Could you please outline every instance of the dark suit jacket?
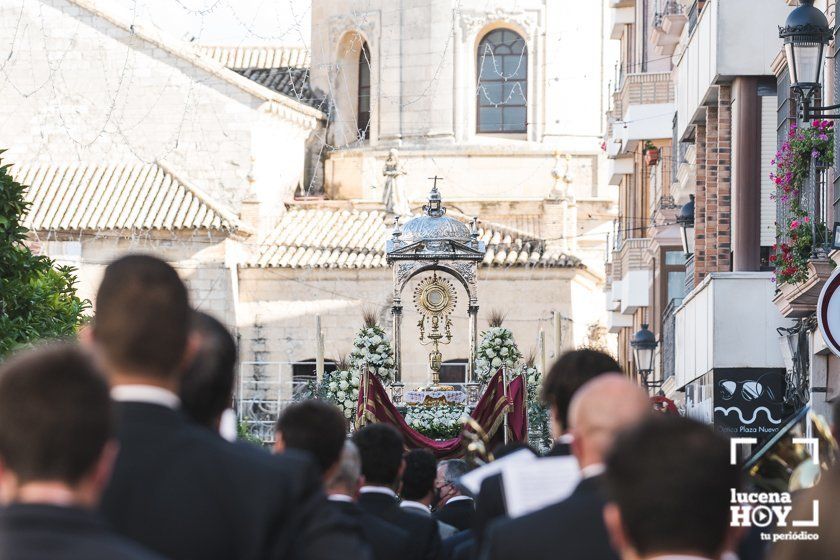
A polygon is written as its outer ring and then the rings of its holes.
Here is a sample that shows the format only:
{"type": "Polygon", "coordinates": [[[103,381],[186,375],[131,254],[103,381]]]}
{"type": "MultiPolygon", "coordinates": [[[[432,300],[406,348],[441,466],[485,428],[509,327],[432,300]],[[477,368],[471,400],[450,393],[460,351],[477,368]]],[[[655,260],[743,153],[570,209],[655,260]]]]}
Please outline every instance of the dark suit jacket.
{"type": "Polygon", "coordinates": [[[114,560],[163,560],[159,556],[107,530],[104,524],[95,513],[75,508],[35,504],[14,504],[0,510],[0,558],[11,560],[114,560]]]}
{"type": "Polygon", "coordinates": [[[437,560],[440,556],[441,542],[436,521],[431,516],[427,517],[409,512],[400,508],[396,499],[382,493],[363,493],[359,495],[358,504],[363,510],[405,530],[409,533],[411,557],[426,560],[437,560]]]}
{"type": "MultiPolygon", "coordinates": [[[[487,477],[482,483],[475,504],[476,510],[472,527],[474,532],[477,546],[480,550],[487,527],[496,519],[507,517],[506,504],[502,477],[500,473],[487,477]]],[[[571,446],[567,443],[559,443],[555,442],[554,446],[544,455],[548,457],[567,456],[571,454],[571,446]]]]}
{"type": "Polygon", "coordinates": [[[441,522],[446,523],[455,527],[460,531],[464,531],[472,528],[473,521],[475,514],[475,502],[471,499],[467,500],[458,500],[454,502],[448,502],[440,509],[435,512],[434,517],[441,522]]]}
{"type": "Polygon", "coordinates": [[[101,509],[106,519],[120,533],[174,560],[208,560],[329,559],[357,553],[369,559],[369,551],[362,541],[360,529],[328,506],[322,491],[319,470],[306,454],[289,452],[274,457],[256,447],[226,442],[212,431],[194,424],[179,412],[156,404],[126,402],[117,404],[120,451],[111,482],[104,496],[101,509]]]}
{"type": "MultiPolygon", "coordinates": [[[[458,551],[463,549],[469,552],[474,544],[474,536],[472,530],[467,530],[459,532],[452,536],[442,541],[442,558],[445,560],[451,560],[457,557],[458,551]]],[[[470,554],[466,554],[466,558],[469,558],[470,554]]]]}
{"type": "Polygon", "coordinates": [[[331,507],[335,508],[344,515],[357,521],[361,527],[366,541],[371,547],[374,560],[402,560],[409,555],[409,533],[395,525],[387,522],[374,515],[362,510],[357,504],[337,501],[329,501],[331,507]]]}
{"type": "Polygon", "coordinates": [[[603,507],[605,503],[601,490],[602,476],[582,480],[574,491],[566,500],[524,516],[514,519],[500,520],[490,526],[485,537],[481,554],[482,560],[494,560],[527,558],[531,560],[551,559],[576,560],[618,560],[618,556],[612,549],[603,519],[603,507]]]}

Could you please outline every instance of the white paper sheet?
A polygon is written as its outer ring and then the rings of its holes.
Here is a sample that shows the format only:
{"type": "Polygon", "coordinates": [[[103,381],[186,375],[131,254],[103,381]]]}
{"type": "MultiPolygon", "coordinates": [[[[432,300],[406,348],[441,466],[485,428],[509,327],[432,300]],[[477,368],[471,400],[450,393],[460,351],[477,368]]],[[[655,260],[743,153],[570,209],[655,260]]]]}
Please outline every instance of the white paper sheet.
{"type": "Polygon", "coordinates": [[[530,451],[526,449],[522,449],[495,461],[482,466],[464,475],[460,478],[460,482],[476,496],[479,491],[483,480],[502,471],[508,465],[521,465],[536,461],[537,457],[530,451]]]}
{"type": "Polygon", "coordinates": [[[569,455],[564,457],[547,457],[525,463],[503,466],[502,473],[506,504],[508,515],[513,518],[518,517],[560,501],[568,497],[580,481],[580,472],[577,460],[569,455]]]}

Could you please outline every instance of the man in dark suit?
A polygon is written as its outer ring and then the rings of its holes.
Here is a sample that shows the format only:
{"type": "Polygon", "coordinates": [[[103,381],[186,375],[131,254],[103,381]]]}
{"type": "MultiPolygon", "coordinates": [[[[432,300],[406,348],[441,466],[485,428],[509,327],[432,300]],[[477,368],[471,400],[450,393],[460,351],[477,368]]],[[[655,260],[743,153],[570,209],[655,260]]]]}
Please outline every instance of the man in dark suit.
{"type": "Polygon", "coordinates": [[[181,377],[178,394],[180,398],[182,411],[195,422],[218,433],[224,412],[230,408],[232,400],[236,376],[237,350],[234,338],[223,324],[212,316],[201,311],[192,311],[190,321],[190,335],[195,345],[195,354],[190,364],[181,377]]]}
{"type": "Polygon", "coordinates": [[[427,560],[436,560],[440,554],[441,541],[436,522],[430,517],[424,517],[400,508],[395,490],[399,485],[400,478],[405,467],[403,456],[404,442],[402,435],[392,426],[384,424],[370,424],[353,434],[353,441],[359,450],[362,463],[362,473],[367,484],[361,488],[358,504],[364,510],[407,531],[410,535],[410,546],[412,557],[427,560]]]}
{"type": "Polygon", "coordinates": [[[455,527],[460,531],[471,529],[475,512],[475,503],[464,486],[460,482],[459,478],[468,472],[468,467],[465,461],[460,459],[442,460],[438,465],[435,483],[436,502],[437,508],[434,515],[436,519],[455,527]]]}
{"type": "Polygon", "coordinates": [[[371,545],[375,560],[401,560],[412,556],[409,546],[410,538],[408,532],[361,509],[356,503],[359,488],[362,486],[361,461],[358,450],[352,442],[346,441],[338,464],[326,484],[329,502],[344,514],[358,521],[361,526],[367,542],[371,545]]]}
{"type": "MultiPolygon", "coordinates": [[[[554,444],[547,456],[566,456],[571,454],[571,437],[568,431],[569,422],[568,415],[570,403],[574,395],[584,384],[598,376],[608,373],[621,373],[621,368],[614,358],[603,352],[591,349],[580,349],[566,352],[555,362],[544,377],[541,390],[541,400],[550,407],[554,444]]],[[[483,481],[476,501],[476,516],[474,526],[477,544],[481,547],[485,530],[494,519],[507,516],[502,478],[499,474],[489,477],[483,481]]]]}
{"type": "Polygon", "coordinates": [[[110,473],[118,449],[113,437],[112,407],[106,382],[88,357],[77,348],[68,345],[36,349],[8,360],[0,370],[0,486],[3,490],[0,514],[0,558],[17,560],[64,559],[110,560],[118,558],[126,560],[153,560],[160,557],[109,531],[94,510],[110,473]]]}
{"type": "MultiPolygon", "coordinates": [[[[612,541],[624,560],[650,559],[667,560],[691,559],[700,560],[721,558],[725,552],[735,550],[742,529],[730,525],[730,493],[740,489],[742,482],[739,466],[731,464],[729,440],[704,424],[674,415],[655,415],[618,437],[606,461],[605,485],[609,501],[603,513],[612,541]]],[[[798,558],[812,558],[801,554],[798,558]]]]}
{"type": "Polygon", "coordinates": [[[409,551],[408,544],[409,536],[407,532],[364,511],[354,501],[361,484],[361,461],[357,448],[347,440],[347,422],[341,411],[332,404],[317,400],[306,400],[289,406],[283,410],[278,419],[275,432],[275,452],[282,453],[292,449],[307,452],[315,458],[320,468],[328,495],[330,507],[357,523],[376,560],[402,559],[409,551]]]}
{"type": "Polygon", "coordinates": [[[117,531],[174,560],[306,558],[317,559],[344,558],[347,553],[367,556],[353,528],[322,509],[326,504],[318,472],[308,455],[289,452],[278,458],[255,448],[232,444],[188,419],[180,410],[179,378],[195,352],[196,343],[188,337],[190,313],[186,288],[172,267],[151,256],[133,255],[119,259],[107,267],[96,300],[96,318],[90,342],[108,374],[118,411],[120,452],[112,480],[103,497],[102,513],[117,531]]]}
{"type": "Polygon", "coordinates": [[[482,558],[486,560],[512,560],[520,558],[535,560],[562,558],[570,560],[616,560],[617,556],[610,546],[603,519],[604,497],[602,492],[604,460],[614,438],[619,431],[640,421],[651,412],[648,397],[639,387],[620,375],[604,375],[585,384],[573,397],[569,417],[573,436],[572,449],[581,468],[582,479],[569,498],[558,503],[519,518],[498,521],[490,526],[483,545],[482,558]]]}

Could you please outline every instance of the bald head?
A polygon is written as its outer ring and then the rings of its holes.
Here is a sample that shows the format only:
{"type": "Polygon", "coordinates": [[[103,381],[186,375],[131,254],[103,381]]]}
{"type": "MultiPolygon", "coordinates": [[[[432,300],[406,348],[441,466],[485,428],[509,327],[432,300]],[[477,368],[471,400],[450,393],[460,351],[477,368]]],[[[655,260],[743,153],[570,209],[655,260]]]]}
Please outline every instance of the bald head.
{"type": "Polygon", "coordinates": [[[619,374],[606,374],[589,381],[576,392],[570,404],[569,417],[570,426],[575,441],[573,448],[581,466],[603,462],[605,455],[609,450],[616,435],[621,431],[637,423],[650,412],[651,406],[647,395],[640,387],[619,374]]]}

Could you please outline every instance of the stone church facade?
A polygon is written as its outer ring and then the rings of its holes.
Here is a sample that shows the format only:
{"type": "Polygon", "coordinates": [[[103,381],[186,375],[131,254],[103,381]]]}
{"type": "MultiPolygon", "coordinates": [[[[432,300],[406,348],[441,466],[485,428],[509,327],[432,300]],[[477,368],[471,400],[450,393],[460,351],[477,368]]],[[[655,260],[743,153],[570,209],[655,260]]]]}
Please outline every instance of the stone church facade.
{"type": "MultiPolygon", "coordinates": [[[[479,270],[480,330],[490,310],[502,310],[523,351],[538,350],[541,332],[549,358],[563,346],[601,342],[603,254],[615,204],[601,172],[600,129],[604,53],[599,38],[589,36],[604,14],[599,2],[567,4],[543,0],[525,0],[512,11],[507,2],[422,0],[401,11],[380,0],[367,1],[363,12],[350,0],[312,0],[312,45],[247,47],[183,44],[139,22],[121,21],[93,0],[38,0],[14,7],[0,5],[0,58],[5,60],[0,81],[0,146],[17,179],[30,186],[32,246],[78,268],[82,295],[93,297],[105,264],[129,251],[151,252],[171,261],[188,283],[195,306],[218,315],[236,333],[240,346],[243,389],[269,399],[287,399],[296,363],[316,355],[316,316],[323,332],[327,359],[349,353],[364,308],[378,311],[387,329],[391,274],[383,259],[393,220],[383,206],[384,167],[391,152],[399,161],[398,184],[414,213],[422,206],[433,176],[443,177],[440,188],[451,215],[468,222],[477,215],[480,234],[490,249],[479,270]]],[[[410,310],[403,322],[404,381],[409,385],[425,382],[425,350],[415,343],[410,310]]],[[[465,310],[456,311],[453,344],[444,350],[445,360],[463,360],[468,355],[465,310]]]]}

